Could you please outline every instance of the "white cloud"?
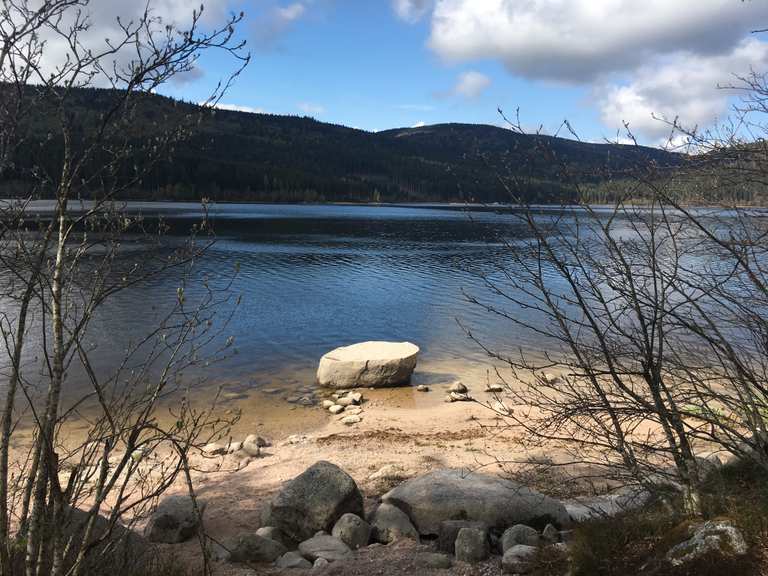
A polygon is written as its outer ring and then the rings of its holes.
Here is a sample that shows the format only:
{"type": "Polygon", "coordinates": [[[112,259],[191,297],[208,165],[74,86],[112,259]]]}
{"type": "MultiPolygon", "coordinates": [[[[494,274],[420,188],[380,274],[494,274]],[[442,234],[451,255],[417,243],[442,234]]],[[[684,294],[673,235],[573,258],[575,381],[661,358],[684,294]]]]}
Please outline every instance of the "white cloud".
{"type": "Polygon", "coordinates": [[[425,16],[433,4],[433,0],[392,0],[393,8],[398,17],[404,21],[412,24],[417,22],[425,16]]]}
{"type": "Polygon", "coordinates": [[[475,71],[469,71],[461,74],[458,79],[453,91],[454,94],[469,99],[477,97],[491,85],[491,79],[482,73],[475,71]]]}
{"type": "Polygon", "coordinates": [[[321,115],[325,113],[325,108],[321,105],[310,102],[300,102],[297,106],[299,110],[300,110],[306,114],[312,116],[321,115]]]}
{"type": "Polygon", "coordinates": [[[683,125],[705,127],[726,115],[732,91],[717,87],[730,84],[733,80],[733,74],[746,75],[753,68],[760,70],[768,70],[768,45],[753,38],[744,40],[733,49],[722,55],[699,55],[687,53],[679,53],[668,57],[665,61],[640,67],[628,83],[620,85],[606,85],[596,89],[602,93],[598,98],[602,121],[610,131],[620,129],[624,121],[628,122],[633,133],[656,143],[664,142],[670,133],[670,127],[656,118],[662,117],[672,122],[677,116],[683,125]]]}
{"type": "Polygon", "coordinates": [[[276,9],[276,13],[279,19],[287,22],[291,22],[296,20],[303,16],[306,10],[306,6],[302,2],[297,2],[284,7],[279,7],[276,9]]]}
{"type": "Polygon", "coordinates": [[[423,121],[418,121],[411,127],[414,128],[418,128],[426,126],[426,123],[423,121]]]}
{"type": "Polygon", "coordinates": [[[262,50],[269,50],[273,48],[282,35],[288,31],[297,21],[306,16],[310,2],[310,0],[306,0],[283,5],[270,4],[270,7],[261,13],[255,15],[253,30],[254,34],[255,46],[262,50]]]}
{"type": "Polygon", "coordinates": [[[511,72],[525,77],[574,82],[588,82],[610,72],[631,70],[655,56],[685,51],[703,55],[720,54],[736,45],[756,23],[768,22],[768,2],[738,2],[730,0],[437,0],[433,13],[429,47],[449,62],[491,58],[501,60],[511,72]]]}

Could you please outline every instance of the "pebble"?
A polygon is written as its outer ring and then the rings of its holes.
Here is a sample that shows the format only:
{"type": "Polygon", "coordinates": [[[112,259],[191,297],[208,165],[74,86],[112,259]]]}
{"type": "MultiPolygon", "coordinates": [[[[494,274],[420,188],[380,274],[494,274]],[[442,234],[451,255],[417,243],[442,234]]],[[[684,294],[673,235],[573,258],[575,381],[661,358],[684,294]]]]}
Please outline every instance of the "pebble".
{"type": "Polygon", "coordinates": [[[424,385],[418,385],[415,389],[419,392],[429,392],[430,390],[430,388],[428,386],[424,385]]]}
{"type": "Polygon", "coordinates": [[[323,402],[322,404],[325,409],[328,409],[336,404],[334,402],[330,400],[323,400],[323,402]]]}
{"type": "Polygon", "coordinates": [[[344,405],[334,404],[329,409],[329,411],[333,414],[338,414],[344,411],[345,409],[344,405]]]}
{"type": "Polygon", "coordinates": [[[468,394],[452,392],[446,396],[446,402],[472,401],[472,398],[468,394]]]}
{"type": "Polygon", "coordinates": [[[339,398],[336,403],[341,406],[349,406],[354,404],[355,403],[352,398],[348,397],[339,398]]]}
{"type": "Polygon", "coordinates": [[[504,387],[500,384],[491,384],[486,387],[486,392],[495,393],[499,393],[504,391],[504,387]]]}
{"type": "Polygon", "coordinates": [[[260,455],[259,437],[255,434],[251,434],[243,441],[242,446],[242,451],[246,453],[248,456],[257,457],[260,455]]]}
{"type": "Polygon", "coordinates": [[[353,425],[358,423],[362,421],[361,417],[357,415],[349,415],[341,419],[341,422],[346,425],[353,425]]]}
{"type": "Polygon", "coordinates": [[[350,392],[346,397],[351,398],[354,404],[360,404],[363,400],[363,395],[359,392],[350,392]]]}
{"type": "Polygon", "coordinates": [[[227,453],[227,448],[217,443],[209,443],[202,448],[202,452],[207,455],[219,455],[227,453]]]}
{"type": "Polygon", "coordinates": [[[360,414],[364,410],[359,406],[350,406],[345,409],[344,414],[349,415],[356,415],[360,414]]]}
{"type": "Polygon", "coordinates": [[[455,393],[462,394],[466,394],[468,391],[467,387],[460,381],[455,381],[457,382],[453,383],[449,389],[450,392],[455,393]]]}

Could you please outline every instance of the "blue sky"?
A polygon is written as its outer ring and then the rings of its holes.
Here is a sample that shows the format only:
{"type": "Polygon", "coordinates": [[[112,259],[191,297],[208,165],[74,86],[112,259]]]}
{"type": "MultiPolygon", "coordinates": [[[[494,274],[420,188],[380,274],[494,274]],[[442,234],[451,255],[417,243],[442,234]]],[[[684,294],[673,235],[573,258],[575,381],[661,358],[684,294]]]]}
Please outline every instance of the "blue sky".
{"type": "MultiPolygon", "coordinates": [[[[641,141],[654,145],[664,142],[668,129],[657,118],[679,116],[691,125],[707,125],[727,115],[730,94],[717,87],[732,80],[731,74],[768,68],[768,47],[759,35],[749,34],[753,28],[768,25],[768,3],[731,0],[532,0],[312,0],[297,1],[253,0],[243,3],[214,0],[213,16],[242,8],[247,17],[239,32],[253,54],[251,63],[225,97],[221,105],[280,114],[310,115],[320,120],[370,130],[446,122],[499,123],[498,106],[511,114],[519,107],[524,125],[530,129],[541,124],[551,134],[567,117],[584,140],[615,138],[624,121],[628,121],[641,141]]],[[[199,102],[231,64],[221,55],[211,55],[200,61],[198,73],[165,89],[169,95],[199,102]]]]}

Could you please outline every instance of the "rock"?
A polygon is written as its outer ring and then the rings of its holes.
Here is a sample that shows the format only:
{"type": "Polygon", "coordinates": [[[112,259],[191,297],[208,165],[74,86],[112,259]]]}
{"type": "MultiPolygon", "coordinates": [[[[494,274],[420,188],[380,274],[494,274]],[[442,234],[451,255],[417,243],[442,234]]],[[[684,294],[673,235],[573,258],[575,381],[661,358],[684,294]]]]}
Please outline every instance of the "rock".
{"type": "Polygon", "coordinates": [[[351,554],[351,550],[344,542],[333,536],[325,534],[315,536],[299,544],[299,551],[303,557],[313,562],[319,558],[332,562],[344,559],[351,554]]]}
{"type": "Polygon", "coordinates": [[[336,523],[333,528],[331,534],[346,544],[350,549],[354,550],[365,546],[369,543],[371,531],[371,526],[357,515],[346,513],[336,523]]]}
{"type": "Polygon", "coordinates": [[[279,528],[289,537],[297,541],[305,540],[320,530],[331,530],[336,521],[345,513],[350,513],[363,516],[363,498],[353,479],[345,472],[335,465],[325,461],[319,461],[297,477],[286,483],[271,502],[268,511],[266,524],[279,528]]]}
{"type": "Polygon", "coordinates": [[[333,401],[329,400],[323,400],[322,404],[323,408],[328,409],[337,404],[333,401]]]}
{"type": "Polygon", "coordinates": [[[264,438],[260,436],[257,436],[256,440],[256,444],[261,448],[265,448],[270,447],[272,446],[272,442],[268,439],[264,438]]]}
{"type": "Polygon", "coordinates": [[[469,563],[477,563],[486,559],[489,555],[489,551],[488,535],[486,531],[481,529],[466,527],[459,530],[455,543],[455,555],[457,560],[469,563]]]}
{"type": "Polygon", "coordinates": [[[336,403],[329,408],[329,411],[333,414],[338,414],[344,411],[345,407],[336,403]]]}
{"type": "Polygon", "coordinates": [[[316,570],[320,569],[328,565],[329,564],[328,560],[327,560],[323,558],[319,558],[313,562],[313,571],[316,570]]]}
{"type": "Polygon", "coordinates": [[[476,520],[484,522],[492,529],[502,530],[515,524],[543,525],[550,522],[562,527],[567,527],[571,521],[568,513],[561,502],[527,488],[513,481],[479,473],[469,473],[456,469],[441,469],[408,480],[384,495],[382,500],[396,506],[407,513],[421,535],[438,534],[441,522],[456,519],[476,520]]]}
{"type": "Polygon", "coordinates": [[[542,538],[546,543],[551,544],[557,544],[560,540],[560,536],[559,532],[557,528],[551,524],[547,524],[542,533],[542,538]]]}
{"type": "Polygon", "coordinates": [[[512,547],[504,553],[502,560],[502,569],[504,573],[511,574],[525,574],[529,572],[531,568],[531,560],[538,550],[536,547],[519,544],[512,547]]]}
{"type": "MultiPolygon", "coordinates": [[[[200,519],[195,512],[192,500],[189,496],[176,495],[166,497],[158,506],[152,514],[145,530],[145,535],[150,542],[159,543],[178,543],[186,541],[196,534],[200,523],[200,519]]],[[[202,517],[205,507],[205,502],[198,499],[197,503],[202,517]]]]}
{"type": "Polygon", "coordinates": [[[371,521],[371,525],[374,539],[380,543],[387,544],[401,538],[419,539],[419,534],[407,515],[400,509],[388,503],[382,503],[374,513],[371,521]]]}
{"type": "Polygon", "coordinates": [[[273,540],[282,544],[287,548],[290,549],[295,547],[296,542],[292,540],[288,537],[278,528],[270,526],[265,526],[260,528],[256,531],[256,535],[273,540]]]}
{"type": "Polygon", "coordinates": [[[363,395],[359,392],[351,392],[347,394],[347,397],[350,398],[355,405],[359,405],[363,400],[363,395]]]}
{"type": "Polygon", "coordinates": [[[726,557],[741,556],[747,554],[748,548],[741,532],[732,524],[728,520],[722,521],[709,521],[691,528],[692,534],[691,538],[673,547],[667,554],[667,558],[673,566],[678,566],[699,559],[708,553],[715,552],[726,557]]]}
{"type": "Polygon", "coordinates": [[[549,384],[553,384],[557,383],[560,379],[560,377],[554,374],[550,373],[543,373],[542,375],[542,379],[549,384]]]}
{"type": "Polygon", "coordinates": [[[466,394],[468,391],[467,387],[460,381],[457,381],[450,386],[449,391],[454,393],[461,394],[466,394]]]}
{"type": "Polygon", "coordinates": [[[504,386],[501,384],[495,383],[497,384],[490,384],[487,386],[485,391],[491,393],[500,393],[504,391],[504,386]]]}
{"type": "Polygon", "coordinates": [[[452,560],[450,556],[446,554],[426,552],[418,554],[416,559],[417,563],[432,569],[450,569],[452,565],[452,560]]]}
{"type": "Polygon", "coordinates": [[[345,409],[345,414],[348,415],[358,415],[362,413],[362,408],[358,406],[350,406],[345,409]]]}
{"type": "Polygon", "coordinates": [[[242,448],[242,442],[232,442],[228,444],[227,449],[227,453],[229,454],[233,454],[241,450],[242,448]]]}
{"type": "Polygon", "coordinates": [[[252,457],[258,457],[261,451],[260,438],[252,433],[246,437],[242,444],[242,451],[248,455],[252,457]]]}
{"type": "Polygon", "coordinates": [[[470,401],[473,399],[467,394],[458,393],[454,392],[450,392],[446,397],[446,402],[453,402],[470,401]]]}
{"type": "Polygon", "coordinates": [[[454,545],[459,531],[463,528],[476,528],[488,532],[488,527],[484,522],[460,520],[449,520],[441,522],[438,534],[437,546],[438,550],[451,554],[455,553],[454,545]]]}
{"type": "Polygon", "coordinates": [[[522,524],[518,524],[509,528],[502,534],[501,541],[502,554],[511,548],[516,545],[538,546],[541,542],[541,537],[537,530],[528,526],[522,524]]]}
{"type": "Polygon", "coordinates": [[[352,425],[360,423],[362,421],[362,417],[358,415],[349,415],[349,416],[342,417],[341,422],[346,425],[352,425]]]}
{"type": "Polygon", "coordinates": [[[408,383],[417,363],[419,349],[416,345],[406,342],[365,342],[349,346],[338,348],[326,354],[321,358],[317,373],[318,383],[323,386],[340,389],[362,387],[382,387],[402,385],[408,383]]]}
{"type": "Polygon", "coordinates": [[[286,548],[283,544],[267,538],[258,535],[254,533],[246,533],[238,536],[229,548],[229,561],[239,563],[270,563],[275,561],[287,552],[286,548]]]}
{"type": "Polygon", "coordinates": [[[576,522],[582,522],[592,518],[611,517],[642,508],[653,498],[651,494],[647,489],[636,487],[628,487],[616,493],[585,499],[569,501],[565,505],[571,519],[576,522]]]}
{"type": "Polygon", "coordinates": [[[211,456],[217,455],[221,455],[227,453],[227,447],[221,445],[216,443],[210,443],[206,445],[202,448],[203,454],[211,456]]]}
{"type": "Polygon", "coordinates": [[[354,404],[353,400],[351,398],[347,397],[342,397],[337,400],[337,404],[344,407],[350,406],[354,404]]]}
{"type": "Polygon", "coordinates": [[[279,558],[276,562],[276,567],[283,569],[308,569],[313,567],[312,563],[307,560],[297,551],[289,551],[279,558]]]}
{"type": "Polygon", "coordinates": [[[428,386],[424,385],[418,385],[415,389],[419,392],[429,392],[430,390],[430,388],[428,386]]]}

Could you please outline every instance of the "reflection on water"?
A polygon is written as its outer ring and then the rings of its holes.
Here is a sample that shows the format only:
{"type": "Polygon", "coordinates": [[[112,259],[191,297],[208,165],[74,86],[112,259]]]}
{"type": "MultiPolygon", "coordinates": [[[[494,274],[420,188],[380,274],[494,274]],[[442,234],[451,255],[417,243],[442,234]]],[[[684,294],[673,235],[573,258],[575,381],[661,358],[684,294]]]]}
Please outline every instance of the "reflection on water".
{"type": "MultiPolygon", "coordinates": [[[[462,292],[491,297],[478,274],[493,272],[496,263],[508,261],[504,243],[518,241],[526,231],[510,214],[418,207],[220,205],[211,210],[218,240],[196,267],[196,274],[214,279],[240,268],[233,290],[242,295],[242,301],[226,332],[234,337],[238,351],[211,369],[215,382],[240,382],[243,388],[282,386],[297,387],[311,384],[319,357],[331,348],[364,340],[407,340],[418,344],[423,350],[418,379],[428,382],[438,376],[481,377],[488,364],[479,348],[467,338],[457,320],[497,348],[541,352],[542,344],[534,334],[524,334],[508,321],[491,315],[468,303],[462,292]]],[[[128,342],[144,336],[152,319],[173,305],[177,296],[178,279],[167,273],[136,289],[121,293],[105,305],[89,329],[89,341],[98,346],[97,362],[106,367],[118,361],[128,342]]],[[[198,213],[190,206],[159,205],[173,232],[180,235],[198,213]]],[[[135,241],[124,254],[126,259],[140,257],[147,246],[135,241]]]]}

